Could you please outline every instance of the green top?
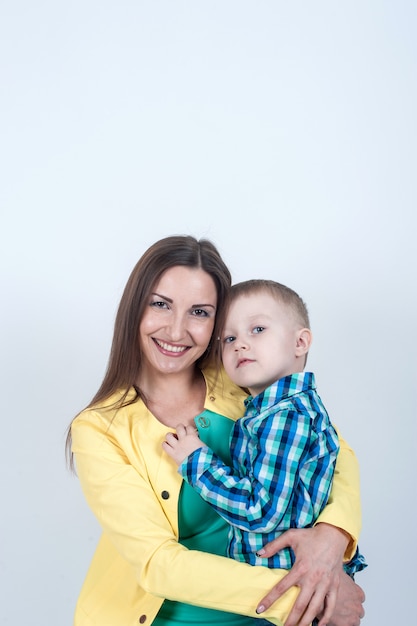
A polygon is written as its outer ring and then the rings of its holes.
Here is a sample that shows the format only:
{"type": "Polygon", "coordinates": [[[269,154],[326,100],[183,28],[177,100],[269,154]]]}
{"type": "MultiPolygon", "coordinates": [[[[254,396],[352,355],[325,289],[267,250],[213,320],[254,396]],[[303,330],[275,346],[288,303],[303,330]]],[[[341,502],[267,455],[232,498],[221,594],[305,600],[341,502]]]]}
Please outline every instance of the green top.
{"type": "MultiPolygon", "coordinates": [[[[191,550],[198,550],[226,557],[226,550],[228,542],[228,525],[188,484],[184,482],[181,489],[178,507],[180,537],[179,542],[191,550]]],[[[195,606],[174,601],[165,600],[152,626],[207,626],[211,625],[234,626],[247,626],[259,623],[259,620],[244,616],[195,606]]],[[[221,415],[206,410],[195,419],[201,440],[218,454],[226,463],[230,464],[229,439],[233,421],[221,415]]],[[[206,593],[211,593],[209,587],[206,593]]],[[[200,575],[204,578],[203,570],[200,575]]]]}

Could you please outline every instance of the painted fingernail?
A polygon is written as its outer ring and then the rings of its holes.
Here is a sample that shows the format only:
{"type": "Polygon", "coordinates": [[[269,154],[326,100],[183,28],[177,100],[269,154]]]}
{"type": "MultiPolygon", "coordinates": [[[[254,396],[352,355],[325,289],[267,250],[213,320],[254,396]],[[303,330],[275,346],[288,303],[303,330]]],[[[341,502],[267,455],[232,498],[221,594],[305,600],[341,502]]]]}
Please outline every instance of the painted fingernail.
{"type": "Polygon", "coordinates": [[[261,556],[265,554],[265,550],[263,549],[261,549],[257,551],[256,554],[257,556],[261,556]]]}
{"type": "Polygon", "coordinates": [[[258,614],[262,613],[263,611],[264,613],[265,607],[262,605],[261,605],[257,607],[256,612],[258,614]]]}

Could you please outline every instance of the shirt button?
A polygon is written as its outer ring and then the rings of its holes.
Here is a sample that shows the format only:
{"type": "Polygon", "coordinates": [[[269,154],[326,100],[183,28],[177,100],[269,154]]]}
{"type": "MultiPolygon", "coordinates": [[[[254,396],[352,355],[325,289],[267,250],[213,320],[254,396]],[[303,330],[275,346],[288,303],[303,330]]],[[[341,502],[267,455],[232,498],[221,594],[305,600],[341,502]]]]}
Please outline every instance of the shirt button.
{"type": "Polygon", "coordinates": [[[138,620],[140,624],[146,623],[144,622],[147,620],[147,616],[145,615],[141,615],[138,620]]]}
{"type": "Polygon", "coordinates": [[[215,401],[215,397],[211,395],[212,396],[209,396],[210,401],[215,401]]]}
{"type": "Polygon", "coordinates": [[[204,429],[210,427],[210,419],[204,416],[202,416],[197,419],[197,421],[199,426],[204,429]]]}
{"type": "Polygon", "coordinates": [[[162,499],[166,500],[169,499],[170,495],[169,492],[164,490],[164,491],[161,492],[161,495],[162,499]]]}

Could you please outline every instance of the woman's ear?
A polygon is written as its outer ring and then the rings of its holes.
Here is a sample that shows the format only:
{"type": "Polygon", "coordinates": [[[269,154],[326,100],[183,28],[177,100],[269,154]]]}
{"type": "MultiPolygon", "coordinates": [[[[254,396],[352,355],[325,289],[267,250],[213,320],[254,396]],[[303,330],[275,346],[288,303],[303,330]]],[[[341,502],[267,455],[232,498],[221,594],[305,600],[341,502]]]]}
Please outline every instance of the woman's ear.
{"type": "Polygon", "coordinates": [[[296,349],[295,356],[301,356],[306,355],[309,350],[312,343],[312,334],[311,330],[307,328],[303,328],[297,332],[296,343],[296,349]]]}

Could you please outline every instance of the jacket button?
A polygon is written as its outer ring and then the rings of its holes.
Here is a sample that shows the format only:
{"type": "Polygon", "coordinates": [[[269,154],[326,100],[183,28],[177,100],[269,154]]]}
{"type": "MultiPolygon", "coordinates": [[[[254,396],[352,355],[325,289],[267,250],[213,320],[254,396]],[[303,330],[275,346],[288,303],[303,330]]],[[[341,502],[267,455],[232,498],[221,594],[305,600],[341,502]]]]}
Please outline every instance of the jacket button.
{"type": "Polygon", "coordinates": [[[169,499],[170,495],[169,492],[164,490],[165,491],[162,491],[161,495],[162,499],[166,500],[169,499]]]}
{"type": "Polygon", "coordinates": [[[147,620],[147,616],[145,615],[141,615],[138,620],[140,624],[146,623],[144,622],[147,620]]]}

